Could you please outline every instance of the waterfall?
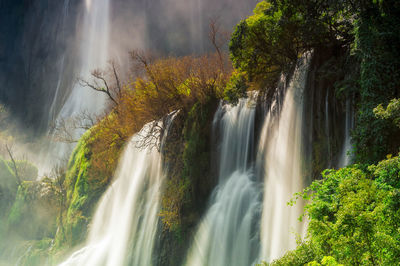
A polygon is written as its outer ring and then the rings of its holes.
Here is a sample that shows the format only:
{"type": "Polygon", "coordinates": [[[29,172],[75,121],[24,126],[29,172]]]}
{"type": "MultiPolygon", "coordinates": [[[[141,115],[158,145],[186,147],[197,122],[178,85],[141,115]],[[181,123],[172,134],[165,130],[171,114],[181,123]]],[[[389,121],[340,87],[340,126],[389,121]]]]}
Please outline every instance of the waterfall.
{"type": "MultiPolygon", "coordinates": [[[[89,236],[85,246],[60,265],[64,266],[91,265],[108,265],[112,266],[127,265],[151,265],[153,247],[159,219],[158,213],[160,205],[161,189],[165,175],[162,168],[162,159],[160,153],[155,148],[147,147],[142,149],[137,147],[151,127],[152,123],[149,123],[137,134],[130,141],[121,160],[114,183],[110,185],[100,201],[91,224],[89,236]]],[[[167,132],[174,116],[172,115],[164,128],[167,132]]]]}
{"type": "Polygon", "coordinates": [[[238,106],[225,105],[221,104],[215,116],[214,125],[219,130],[222,140],[220,155],[219,183],[213,193],[211,204],[196,233],[186,261],[186,265],[200,266],[205,265],[221,266],[226,265],[234,266],[249,265],[255,261],[258,255],[259,243],[258,222],[261,209],[261,191],[260,186],[256,180],[254,165],[251,161],[254,137],[254,126],[255,108],[253,98],[239,100],[238,106]]]}
{"type": "Polygon", "coordinates": [[[303,98],[309,64],[309,54],[305,54],[299,61],[291,79],[288,83],[283,94],[283,105],[280,104],[282,95],[279,92],[265,119],[261,135],[259,156],[261,163],[264,167],[264,197],[261,230],[262,246],[261,256],[263,260],[271,261],[280,257],[287,251],[296,247],[296,234],[302,235],[305,227],[298,219],[302,212],[302,204],[298,203],[294,206],[287,206],[287,202],[291,199],[294,193],[299,192],[304,188],[304,179],[302,173],[302,138],[303,116],[303,98]]]}
{"type": "Polygon", "coordinates": [[[347,97],[346,100],[345,119],[344,140],[340,157],[339,162],[339,167],[344,167],[350,164],[351,162],[351,155],[348,153],[351,152],[352,145],[351,144],[351,138],[350,133],[354,126],[354,110],[352,106],[352,102],[351,98],[347,97]]]}
{"type": "MultiPolygon", "coordinates": [[[[92,3],[90,0],[86,0],[82,27],[80,32],[78,32],[79,50],[79,63],[78,77],[89,81],[93,70],[105,67],[108,59],[110,11],[110,0],[97,0],[92,3]]],[[[83,112],[89,115],[97,114],[104,109],[105,101],[104,95],[90,88],[82,86],[79,82],[75,82],[71,92],[59,112],[56,116],[56,103],[65,101],[56,99],[60,96],[59,90],[63,73],[60,73],[55,95],[49,111],[51,122],[59,122],[63,120],[67,121],[83,112]]],[[[42,150],[37,163],[39,170],[39,179],[46,173],[50,172],[55,163],[56,163],[71,152],[73,144],[59,143],[48,143],[42,150]]],[[[73,138],[78,139],[85,131],[81,129],[76,129],[71,132],[73,138]]],[[[69,0],[64,3],[64,14],[66,17],[68,10],[69,0]]],[[[50,139],[54,141],[55,138],[53,133],[49,131],[50,139]]],[[[64,57],[62,57],[61,69],[64,70],[64,57]]]]}
{"type": "MultiPolygon", "coordinates": [[[[110,11],[110,0],[95,0],[97,1],[85,0],[85,9],[82,30],[79,34],[80,54],[80,64],[79,77],[89,80],[91,71],[95,69],[104,68],[106,65],[108,58],[110,11]]],[[[60,111],[59,118],[67,118],[78,113],[83,110],[89,111],[91,113],[96,113],[100,111],[104,108],[105,98],[97,92],[89,88],[83,87],[78,83],[76,83],[71,92],[67,100],[60,111]]]]}
{"type": "Polygon", "coordinates": [[[328,155],[327,153],[328,160],[327,158],[328,165],[327,166],[329,169],[331,166],[331,157],[332,159],[331,150],[331,145],[330,126],[329,105],[329,90],[326,91],[325,104],[325,129],[327,141],[326,142],[328,155]]]}

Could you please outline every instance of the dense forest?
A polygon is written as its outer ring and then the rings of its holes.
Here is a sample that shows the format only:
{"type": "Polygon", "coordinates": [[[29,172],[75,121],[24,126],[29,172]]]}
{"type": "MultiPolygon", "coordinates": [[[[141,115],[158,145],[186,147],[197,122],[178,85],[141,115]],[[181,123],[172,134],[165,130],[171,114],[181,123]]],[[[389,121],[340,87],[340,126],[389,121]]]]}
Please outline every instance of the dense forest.
{"type": "MultiPolygon", "coordinates": [[[[254,3],[252,14],[241,19],[232,30],[223,28],[223,21],[215,17],[207,21],[207,49],[201,52],[161,53],[155,44],[125,52],[123,61],[113,60],[90,70],[90,77],[79,77],[77,98],[84,103],[95,97],[99,97],[95,111],[79,110],[67,113],[68,95],[75,95],[73,89],[68,89],[53,101],[58,107],[54,109],[44,96],[39,100],[45,103],[40,107],[1,98],[0,113],[0,265],[354,265],[398,265],[400,259],[400,2],[393,0],[268,0],[254,3]],[[38,160],[50,160],[51,170],[43,171],[38,160]],[[33,116],[45,112],[35,125],[33,116]],[[25,119],[20,114],[31,112],[25,119]],[[86,89],[90,94],[78,94],[86,89]],[[29,131],[22,128],[29,123],[29,131]]],[[[69,88],[74,82],[70,80],[62,85],[69,88]]],[[[149,42],[158,35],[152,32],[149,42]]]]}

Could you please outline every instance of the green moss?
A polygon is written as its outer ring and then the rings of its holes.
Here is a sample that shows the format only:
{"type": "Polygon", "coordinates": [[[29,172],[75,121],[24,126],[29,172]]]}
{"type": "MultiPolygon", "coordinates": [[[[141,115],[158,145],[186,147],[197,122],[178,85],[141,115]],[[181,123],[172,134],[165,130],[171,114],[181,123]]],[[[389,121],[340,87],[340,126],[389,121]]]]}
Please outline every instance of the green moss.
{"type": "MultiPolygon", "coordinates": [[[[67,207],[65,215],[65,234],[60,230],[57,236],[56,241],[58,248],[63,245],[74,246],[84,240],[87,232],[87,227],[90,221],[97,202],[107,187],[111,179],[110,173],[99,173],[93,162],[93,146],[102,139],[102,134],[100,129],[95,127],[88,131],[81,137],[70,158],[65,180],[67,207]]],[[[111,174],[114,169],[107,169],[111,174]]],[[[123,148],[118,146],[118,152],[123,148]]],[[[111,155],[119,155],[119,152],[111,155]]]]}
{"type": "Polygon", "coordinates": [[[90,213],[89,209],[94,208],[88,205],[88,196],[89,192],[88,181],[88,173],[90,165],[90,155],[91,155],[88,143],[88,140],[90,136],[90,131],[87,131],[81,138],[71,156],[68,166],[65,182],[67,194],[67,202],[68,206],[65,227],[65,236],[57,236],[58,240],[57,243],[60,244],[62,243],[61,239],[65,238],[69,245],[75,245],[84,239],[88,222],[88,214],[90,213]]]}
{"type": "Polygon", "coordinates": [[[57,198],[55,191],[53,190],[52,181],[48,179],[45,179],[41,181],[23,181],[19,187],[15,201],[11,209],[7,219],[7,225],[8,233],[16,235],[26,240],[39,239],[47,237],[54,237],[56,232],[56,219],[58,211],[57,198]]]}

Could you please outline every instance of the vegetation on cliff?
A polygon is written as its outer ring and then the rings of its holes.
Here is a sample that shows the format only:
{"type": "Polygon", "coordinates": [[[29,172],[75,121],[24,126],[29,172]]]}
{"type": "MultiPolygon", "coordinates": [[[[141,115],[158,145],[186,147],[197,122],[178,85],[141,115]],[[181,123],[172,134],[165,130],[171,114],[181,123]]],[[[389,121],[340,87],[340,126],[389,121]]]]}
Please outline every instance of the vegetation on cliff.
{"type": "MultiPolygon", "coordinates": [[[[143,141],[137,144],[141,149],[146,147],[159,149],[157,137],[159,131],[162,135],[164,129],[159,127],[154,121],[163,120],[171,111],[179,110],[183,125],[174,146],[171,147],[174,158],[175,175],[171,175],[166,185],[163,207],[160,214],[166,230],[179,231],[182,217],[186,217],[191,215],[181,215],[182,210],[187,203],[191,201],[190,191],[198,189],[192,182],[198,183],[199,170],[191,170],[197,165],[188,162],[197,158],[203,162],[199,167],[205,172],[209,167],[209,160],[207,155],[200,154],[208,151],[209,141],[202,142],[209,134],[208,130],[214,108],[209,108],[211,102],[216,106],[216,99],[224,97],[224,91],[229,75],[229,68],[225,67],[221,68],[221,57],[216,54],[207,55],[198,57],[190,56],[175,58],[171,57],[156,59],[147,54],[136,52],[131,52],[132,68],[131,78],[125,81],[121,80],[113,64],[110,72],[94,71],[93,75],[96,81],[106,79],[108,83],[104,82],[105,87],[95,87],[93,88],[107,94],[110,100],[110,110],[103,118],[98,118],[96,124],[85,133],[79,141],[69,161],[65,179],[66,195],[66,206],[63,216],[65,221],[63,230],[59,230],[56,242],[58,246],[74,246],[83,240],[95,206],[100,197],[110,183],[120,155],[124,145],[134,133],[139,131],[147,123],[153,123],[149,135],[143,137],[143,141]],[[180,155],[178,146],[183,148],[180,155]],[[182,164],[177,163],[180,158],[182,164]],[[199,152],[199,156],[194,156],[199,152]]],[[[86,85],[94,87],[91,83],[84,81],[86,85]]],[[[170,159],[165,151],[166,162],[170,159]]]]}
{"type": "MultiPolygon", "coordinates": [[[[181,263],[187,242],[201,215],[214,184],[211,161],[211,123],[218,101],[223,100],[234,104],[251,89],[262,90],[268,96],[275,91],[281,75],[290,73],[297,59],[305,52],[327,49],[333,54],[321,68],[318,78],[330,81],[337,98],[354,98],[356,110],[355,127],[352,132],[354,165],[337,170],[325,170],[320,179],[295,196],[308,200],[303,218],[309,219],[308,235],[295,249],[271,264],[276,265],[312,265],[395,264],[400,256],[399,212],[400,200],[400,157],[386,154],[398,154],[400,145],[399,107],[400,85],[400,23],[399,18],[400,4],[393,0],[370,1],[272,0],[258,3],[253,15],[240,22],[234,30],[229,46],[233,69],[218,47],[215,55],[156,58],[148,54],[132,52],[129,78],[122,80],[115,65],[111,64],[109,70],[92,72],[95,82],[81,81],[85,85],[107,95],[109,99],[109,107],[103,116],[91,119],[90,129],[82,136],[69,160],[67,168],[58,172],[54,180],[46,179],[36,182],[37,169],[26,162],[0,161],[0,237],[5,236],[7,230],[19,232],[32,241],[28,243],[33,251],[24,258],[38,264],[42,263],[43,252],[54,253],[62,248],[75,246],[84,240],[96,203],[112,181],[122,150],[133,134],[137,132],[147,123],[154,123],[151,131],[138,146],[160,149],[157,138],[164,133],[157,123],[173,111],[180,110],[162,149],[167,177],[161,202],[160,219],[162,223],[160,264],[176,265],[181,263]],[[18,181],[17,170],[24,179],[18,181]],[[48,238],[55,238],[55,246],[48,238]],[[32,212],[45,214],[39,217],[32,212]]],[[[325,146],[330,145],[324,137],[313,143],[313,171],[320,171],[332,157],[323,158],[325,146]]],[[[336,145],[330,153],[337,153],[340,148],[336,145]]],[[[3,110],[0,105],[0,124],[3,110]]]]}
{"type": "MultiPolygon", "coordinates": [[[[345,265],[361,264],[386,265],[398,263],[400,235],[398,231],[399,220],[398,199],[399,158],[386,154],[397,154],[399,150],[398,104],[399,90],[400,57],[398,53],[400,31],[399,14],[400,6],[398,2],[389,0],[373,1],[324,1],[272,0],[260,2],[255,9],[253,15],[239,23],[236,27],[230,43],[231,58],[237,71],[247,74],[247,82],[265,90],[275,90],[280,74],[288,71],[300,55],[307,51],[320,50],[324,47],[334,49],[339,56],[327,61],[324,71],[326,75],[330,75],[340,62],[344,62],[344,69],[353,66],[343,75],[339,74],[342,70],[333,73],[337,96],[353,97],[356,106],[355,127],[352,134],[354,165],[338,170],[325,170],[320,181],[314,181],[304,192],[297,195],[309,200],[305,210],[305,215],[309,221],[308,234],[295,251],[288,252],[284,257],[272,263],[274,265],[337,265],[341,263],[345,265]]],[[[313,158],[314,164],[320,165],[323,160],[317,156],[313,158]]],[[[321,150],[324,145],[323,140],[316,149],[321,150]]]]}
{"type": "Polygon", "coordinates": [[[331,256],[337,261],[345,265],[393,265],[397,263],[400,255],[400,236],[398,229],[400,222],[400,214],[399,210],[400,198],[399,181],[400,175],[400,156],[393,157],[389,158],[367,168],[358,165],[354,165],[337,170],[328,170],[324,171],[322,180],[315,181],[302,193],[296,195],[309,201],[305,208],[305,217],[309,219],[308,234],[303,243],[294,251],[290,252],[280,259],[276,261],[271,265],[305,264],[314,261],[320,262],[326,256],[331,256]]]}

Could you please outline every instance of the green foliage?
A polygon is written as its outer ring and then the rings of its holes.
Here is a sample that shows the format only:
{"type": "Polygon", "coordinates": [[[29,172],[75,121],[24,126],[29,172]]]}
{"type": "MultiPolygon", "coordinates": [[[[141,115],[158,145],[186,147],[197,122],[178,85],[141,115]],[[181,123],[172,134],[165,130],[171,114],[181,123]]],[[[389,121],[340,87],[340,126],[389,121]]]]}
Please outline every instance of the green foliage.
{"type": "MultiPolygon", "coordinates": [[[[375,116],[373,110],[379,104],[388,105],[390,100],[399,96],[400,92],[400,55],[398,47],[400,46],[400,19],[398,15],[400,8],[399,2],[394,0],[370,1],[338,1],[272,0],[260,2],[256,7],[253,15],[242,21],[236,26],[229,45],[231,58],[236,69],[247,74],[250,81],[266,89],[274,89],[281,73],[289,72],[297,58],[306,51],[322,47],[334,47],[351,50],[351,54],[347,56],[347,67],[350,60],[352,69],[347,70],[342,81],[336,81],[337,92],[347,94],[356,92],[358,97],[356,124],[353,134],[353,139],[355,154],[355,161],[363,163],[375,163],[384,158],[387,153],[397,153],[400,143],[400,139],[396,137],[400,134],[400,130],[390,123],[375,116]]],[[[228,99],[234,86],[227,88],[228,99]]]]}
{"type": "Polygon", "coordinates": [[[400,53],[398,48],[400,45],[400,17],[397,15],[400,10],[400,5],[398,1],[391,0],[387,0],[376,3],[369,2],[360,13],[360,18],[355,23],[355,41],[353,47],[353,51],[358,57],[360,61],[360,99],[356,121],[356,127],[354,131],[353,137],[356,154],[356,160],[365,163],[374,163],[384,158],[387,153],[397,153],[400,144],[398,136],[400,132],[394,125],[389,122],[376,118],[373,111],[375,107],[379,104],[387,105],[391,99],[398,97],[400,92],[400,53]]]}
{"type": "Polygon", "coordinates": [[[376,181],[381,185],[385,184],[397,189],[399,189],[400,187],[400,158],[399,156],[395,157],[388,155],[386,160],[379,162],[376,166],[374,165],[369,166],[368,169],[376,178],[376,181]]]}
{"type": "Polygon", "coordinates": [[[319,263],[315,261],[313,261],[307,264],[307,266],[319,266],[323,265],[332,266],[344,266],[343,264],[339,264],[333,257],[330,256],[326,256],[322,258],[321,263],[319,263]]]}
{"type": "MultiPolygon", "coordinates": [[[[393,265],[397,263],[400,256],[400,233],[398,229],[400,222],[400,168],[399,157],[389,158],[367,168],[356,165],[337,170],[328,170],[324,171],[322,180],[314,181],[304,192],[297,195],[307,199],[308,203],[304,208],[309,219],[308,234],[308,241],[310,248],[314,253],[315,259],[305,256],[300,250],[301,246],[284,257],[291,256],[298,256],[293,261],[299,261],[303,264],[308,259],[315,264],[325,256],[331,256],[339,263],[346,265],[357,265],[361,264],[376,265],[393,265]]],[[[326,258],[320,261],[322,265],[337,265],[331,258],[326,258]]]]}
{"type": "Polygon", "coordinates": [[[393,121],[394,125],[396,125],[399,129],[400,127],[400,100],[398,99],[392,99],[387,106],[385,110],[382,105],[383,104],[380,104],[373,110],[376,117],[378,118],[385,119],[393,121]]]}
{"type": "Polygon", "coordinates": [[[350,21],[351,13],[351,6],[345,1],[324,1],[314,0],[310,1],[294,0],[275,0],[273,1],[261,1],[256,7],[253,15],[239,23],[234,30],[229,46],[233,63],[236,68],[247,73],[250,81],[259,81],[261,85],[273,88],[282,72],[288,72],[299,56],[303,53],[321,45],[345,45],[351,41],[350,32],[352,28],[350,21]]]}
{"type": "Polygon", "coordinates": [[[242,72],[234,71],[231,76],[229,81],[224,91],[224,100],[232,104],[237,104],[240,98],[246,97],[247,95],[248,84],[247,83],[246,73],[242,72]]]}
{"type": "Polygon", "coordinates": [[[307,263],[312,261],[316,259],[316,255],[312,246],[310,242],[301,242],[296,249],[297,250],[287,252],[285,255],[278,260],[272,261],[271,265],[302,265],[306,265],[307,263]]]}

